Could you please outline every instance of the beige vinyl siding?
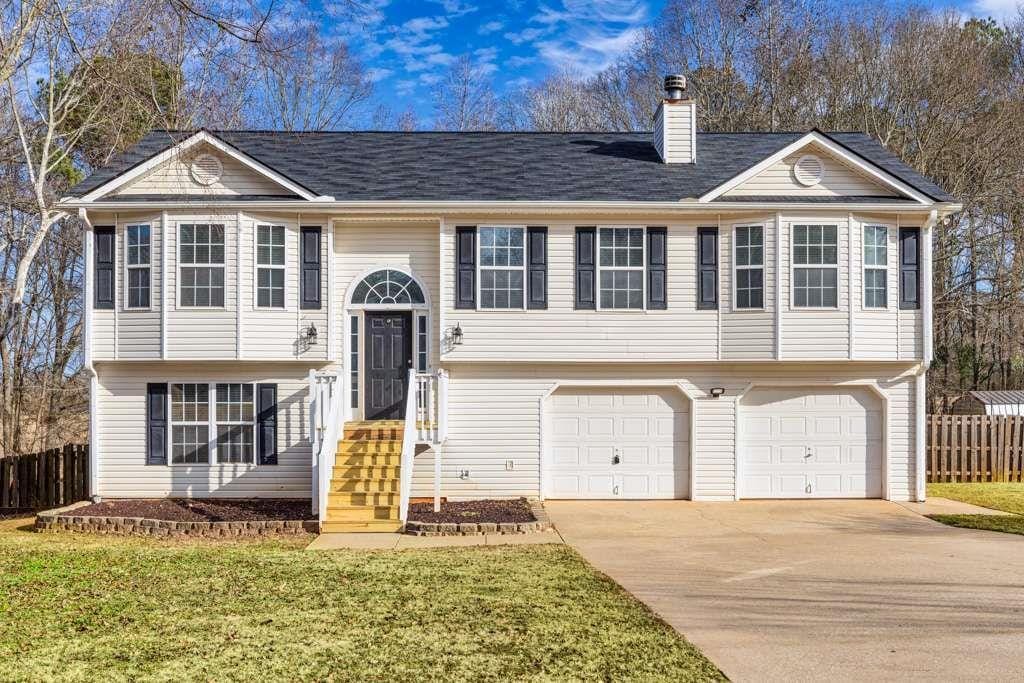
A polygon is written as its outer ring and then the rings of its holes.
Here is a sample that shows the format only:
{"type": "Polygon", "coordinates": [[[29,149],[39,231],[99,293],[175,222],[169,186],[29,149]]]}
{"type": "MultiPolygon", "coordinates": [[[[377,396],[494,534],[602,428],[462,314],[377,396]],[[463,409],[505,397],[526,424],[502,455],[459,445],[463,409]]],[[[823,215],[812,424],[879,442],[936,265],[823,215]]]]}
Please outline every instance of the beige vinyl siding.
{"type": "Polygon", "coordinates": [[[776,246],[774,216],[755,216],[750,219],[723,223],[720,233],[720,263],[721,356],[722,360],[743,359],[754,359],[765,360],[775,358],[775,298],[776,246]],[[764,310],[736,309],[734,300],[735,274],[735,229],[739,226],[762,226],[764,236],[764,310]]]}
{"type": "MultiPolygon", "coordinates": [[[[913,377],[900,375],[912,367],[859,363],[770,363],[756,364],[629,364],[575,365],[517,364],[513,370],[506,365],[465,363],[451,366],[449,439],[442,456],[442,494],[453,499],[496,496],[540,495],[541,406],[546,394],[557,385],[577,382],[618,386],[644,386],[644,382],[678,384],[694,397],[694,495],[701,500],[732,500],[735,495],[736,449],[736,397],[754,382],[761,385],[836,384],[874,380],[889,399],[889,496],[895,499],[910,499],[913,486],[913,377]],[[726,388],[726,395],[715,400],[707,393],[714,385],[726,388]],[[469,470],[466,479],[459,476],[462,470],[469,470]]],[[[416,495],[431,495],[431,456],[421,456],[416,463],[416,495]]]]}
{"type": "Polygon", "coordinates": [[[308,364],[229,363],[102,363],[98,364],[97,424],[99,439],[99,495],[106,497],[264,497],[303,498],[311,496],[311,456],[307,431],[308,364]],[[278,466],[231,464],[147,466],[145,403],[147,382],[204,382],[215,381],[276,383],[278,388],[278,466]]]}
{"type": "Polygon", "coordinates": [[[161,328],[161,268],[162,232],[159,214],[132,219],[120,219],[117,225],[116,281],[117,285],[117,358],[128,360],[148,359],[155,360],[160,358],[161,328]],[[150,259],[150,310],[128,309],[126,227],[130,225],[149,225],[151,238],[150,259]]]}
{"type": "Polygon", "coordinates": [[[693,142],[692,138],[694,134],[693,108],[690,102],[680,102],[678,103],[666,103],[662,106],[665,130],[664,141],[664,159],[669,163],[693,163],[693,142]]]}
{"type": "Polygon", "coordinates": [[[235,159],[204,145],[201,149],[188,151],[182,156],[176,156],[125,186],[116,190],[115,195],[283,195],[292,193],[267,177],[251,169],[235,159]],[[205,187],[192,179],[190,168],[191,160],[201,154],[210,154],[218,158],[224,167],[221,180],[205,187]]]}
{"type": "Polygon", "coordinates": [[[236,357],[237,322],[236,311],[237,281],[236,214],[182,214],[170,215],[167,236],[168,242],[168,262],[167,285],[168,289],[167,340],[167,354],[169,359],[208,359],[213,360],[232,359],[236,357]],[[179,224],[210,223],[223,224],[225,228],[225,305],[221,308],[183,308],[179,306],[180,292],[178,286],[178,242],[179,224]]]}
{"type": "Polygon", "coordinates": [[[319,218],[315,220],[301,217],[302,226],[322,225],[321,246],[321,309],[300,309],[300,234],[298,216],[277,214],[245,215],[243,217],[241,239],[241,287],[242,333],[241,356],[245,359],[284,359],[323,360],[327,357],[328,341],[327,337],[329,262],[327,255],[327,220],[319,218]],[[255,249],[256,229],[258,225],[285,225],[285,308],[257,308],[256,303],[256,274],[255,249]],[[318,329],[318,343],[311,347],[299,340],[312,323],[318,329]]]}
{"type": "Polygon", "coordinates": [[[723,194],[723,198],[745,196],[778,195],[829,196],[897,196],[892,190],[868,177],[860,171],[833,157],[831,153],[815,145],[810,145],[788,156],[732,189],[723,194]],[[793,173],[793,169],[798,160],[806,154],[815,155],[823,162],[824,172],[821,182],[811,187],[804,186],[795,180],[793,173]]]}
{"type": "Polygon", "coordinates": [[[899,310],[899,356],[901,360],[912,359],[919,359],[923,357],[922,315],[920,309],[899,310]]]}
{"type": "MultiPolygon", "coordinates": [[[[113,310],[99,310],[93,309],[92,316],[92,346],[91,350],[93,358],[99,360],[113,360],[115,356],[115,341],[117,313],[113,310]]],[[[92,306],[95,301],[91,301],[87,303],[92,306]]]]}
{"type": "MultiPolygon", "coordinates": [[[[698,225],[709,225],[707,221],[668,225],[668,266],[667,277],[668,309],[663,311],[619,310],[579,311],[574,309],[575,225],[595,225],[591,222],[569,223],[529,219],[529,225],[547,225],[549,229],[548,260],[548,308],[544,310],[467,310],[454,308],[455,226],[460,225],[502,224],[491,220],[446,221],[442,244],[444,265],[441,270],[445,315],[449,325],[458,322],[464,331],[465,343],[446,354],[445,360],[539,360],[714,359],[717,354],[717,311],[697,311],[696,306],[696,233],[698,225]]],[[[662,222],[653,222],[649,225],[667,225],[662,222]]]]}
{"type": "Polygon", "coordinates": [[[782,358],[789,360],[798,358],[811,359],[848,359],[850,354],[849,317],[848,216],[808,215],[804,216],[782,216],[782,227],[783,268],[781,277],[783,306],[782,315],[782,358]],[[793,307],[792,288],[793,267],[792,260],[792,243],[793,225],[820,225],[838,225],[838,306],[834,308],[797,308],[793,307]]]}

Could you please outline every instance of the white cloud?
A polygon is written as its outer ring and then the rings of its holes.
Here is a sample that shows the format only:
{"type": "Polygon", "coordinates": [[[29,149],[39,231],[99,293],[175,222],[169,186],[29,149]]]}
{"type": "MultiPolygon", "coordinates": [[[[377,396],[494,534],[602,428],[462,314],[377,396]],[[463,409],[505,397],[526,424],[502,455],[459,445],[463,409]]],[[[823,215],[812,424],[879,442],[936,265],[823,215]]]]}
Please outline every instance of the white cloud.
{"type": "Polygon", "coordinates": [[[511,56],[505,63],[506,67],[513,70],[536,62],[537,61],[536,57],[530,56],[511,56]]]}
{"type": "Polygon", "coordinates": [[[529,28],[516,34],[505,34],[506,38],[516,44],[530,41],[543,60],[557,68],[568,68],[584,75],[589,75],[608,67],[634,44],[650,17],[648,3],[634,0],[562,0],[560,7],[542,5],[529,22],[538,28],[529,28]]]}
{"type": "Polygon", "coordinates": [[[367,69],[366,74],[367,78],[372,82],[378,82],[390,76],[394,71],[390,69],[377,67],[367,69]]]}
{"type": "Polygon", "coordinates": [[[999,21],[1008,21],[1016,18],[1020,12],[1021,8],[1024,4],[1019,0],[976,0],[971,6],[971,14],[977,17],[986,18],[991,17],[999,21]]]}
{"type": "Polygon", "coordinates": [[[478,7],[471,5],[460,0],[428,0],[431,2],[442,6],[449,17],[457,17],[477,11],[478,7]]]}
{"type": "Polygon", "coordinates": [[[478,34],[483,35],[487,35],[499,31],[504,27],[504,23],[496,20],[492,20],[481,25],[478,29],[478,34]]]}

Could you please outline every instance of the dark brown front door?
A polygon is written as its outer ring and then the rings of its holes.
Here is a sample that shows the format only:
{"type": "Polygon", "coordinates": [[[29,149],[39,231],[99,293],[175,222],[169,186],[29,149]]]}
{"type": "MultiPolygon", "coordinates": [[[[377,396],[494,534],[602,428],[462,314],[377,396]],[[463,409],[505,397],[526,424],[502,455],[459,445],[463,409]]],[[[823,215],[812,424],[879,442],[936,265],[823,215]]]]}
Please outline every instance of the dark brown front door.
{"type": "Polygon", "coordinates": [[[366,381],[364,401],[365,405],[365,419],[402,419],[404,415],[409,370],[412,366],[412,317],[410,312],[367,312],[365,316],[366,330],[366,381]]]}

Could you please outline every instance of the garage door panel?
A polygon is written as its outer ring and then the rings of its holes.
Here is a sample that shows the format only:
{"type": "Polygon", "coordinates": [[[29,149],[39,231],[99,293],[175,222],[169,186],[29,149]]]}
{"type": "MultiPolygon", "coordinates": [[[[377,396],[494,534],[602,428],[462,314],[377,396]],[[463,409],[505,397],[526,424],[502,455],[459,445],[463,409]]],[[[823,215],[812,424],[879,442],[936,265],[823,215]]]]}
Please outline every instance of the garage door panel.
{"type": "Polygon", "coordinates": [[[850,387],[826,389],[793,387],[765,388],[754,389],[741,403],[740,414],[742,495],[749,498],[766,497],[804,498],[837,497],[878,497],[882,496],[883,428],[884,422],[880,399],[867,389],[850,387]]]}
{"type": "Polygon", "coordinates": [[[629,389],[577,388],[555,392],[550,400],[551,425],[560,425],[559,429],[552,429],[551,452],[557,455],[551,459],[548,495],[553,498],[671,498],[687,496],[689,487],[688,401],[674,389],[629,389]]]}

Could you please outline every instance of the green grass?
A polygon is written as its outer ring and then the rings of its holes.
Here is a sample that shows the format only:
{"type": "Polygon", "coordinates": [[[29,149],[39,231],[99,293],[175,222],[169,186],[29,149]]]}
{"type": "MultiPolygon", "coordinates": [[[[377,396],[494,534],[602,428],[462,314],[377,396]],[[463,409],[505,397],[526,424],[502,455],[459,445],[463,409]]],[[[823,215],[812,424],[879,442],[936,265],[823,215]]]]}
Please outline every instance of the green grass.
{"type": "Polygon", "coordinates": [[[593,570],[570,548],[556,545],[480,547],[405,551],[303,551],[300,541],[232,543],[163,543],[142,539],[31,533],[0,524],[0,679],[7,680],[421,680],[722,680],[722,674],[698,651],[614,583],[593,570]]]}
{"type": "Polygon", "coordinates": [[[1015,515],[930,515],[930,518],[948,525],[957,527],[1001,532],[1015,534],[1024,535],[1024,517],[1015,515]]]}
{"type": "Polygon", "coordinates": [[[1024,514],[1024,483],[929,483],[927,487],[927,496],[942,497],[1014,514],[1024,514]]]}

